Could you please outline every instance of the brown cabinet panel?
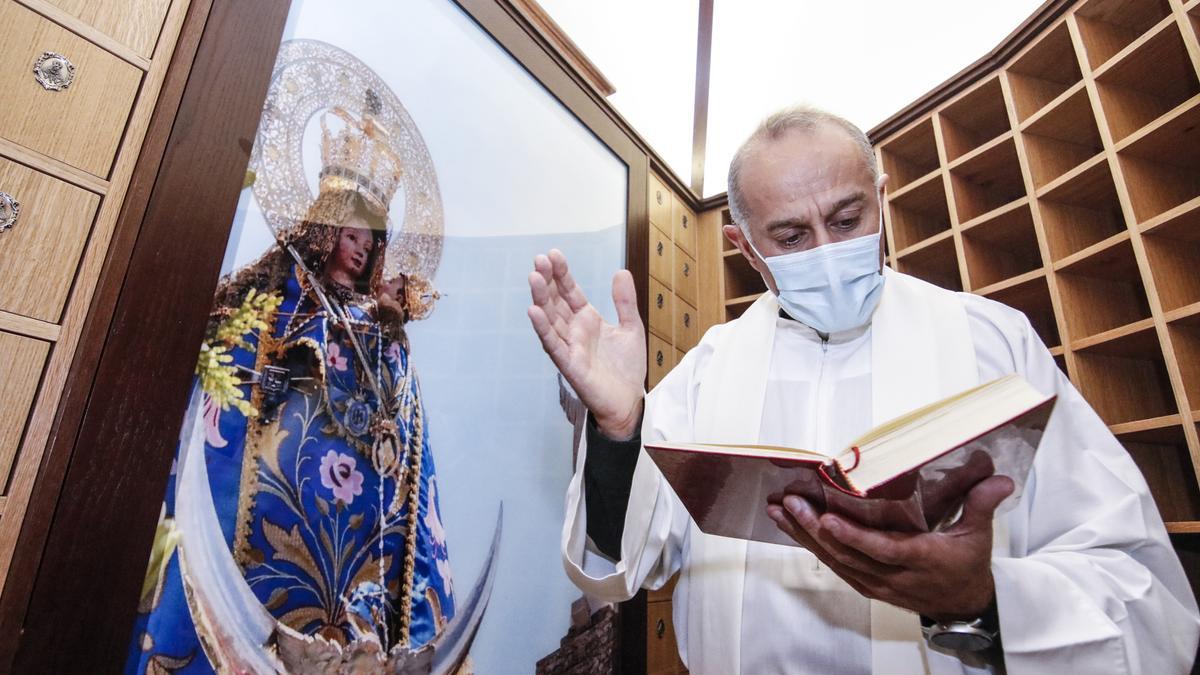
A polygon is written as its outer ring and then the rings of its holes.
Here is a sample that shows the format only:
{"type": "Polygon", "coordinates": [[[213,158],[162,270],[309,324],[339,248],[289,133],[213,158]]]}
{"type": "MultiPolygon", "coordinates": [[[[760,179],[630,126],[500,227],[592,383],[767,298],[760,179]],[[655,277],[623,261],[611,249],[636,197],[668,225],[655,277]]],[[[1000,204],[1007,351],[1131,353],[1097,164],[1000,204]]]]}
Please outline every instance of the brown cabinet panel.
{"type": "Polygon", "coordinates": [[[649,289],[649,330],[658,335],[669,343],[673,342],[673,335],[674,309],[675,299],[671,291],[658,281],[650,278],[649,289]]]}
{"type": "Polygon", "coordinates": [[[683,669],[680,658],[672,620],[672,603],[660,602],[647,602],[647,650],[646,671],[647,675],[662,675],[678,673],[683,669]]]}
{"type": "Polygon", "coordinates": [[[649,337],[649,359],[648,370],[649,388],[654,388],[666,375],[672,368],[675,363],[675,351],[670,343],[651,333],[649,337]]]}
{"type": "Polygon", "coordinates": [[[678,297],[694,306],[698,306],[699,284],[699,271],[696,259],[680,248],[675,252],[674,271],[674,289],[678,297]]]}
{"type": "Polygon", "coordinates": [[[0,44],[0,91],[4,91],[4,103],[0,108],[0,134],[14,142],[102,178],[107,178],[143,74],[141,70],[11,0],[0,0],[0,25],[5,29],[5,38],[0,44]],[[75,69],[69,87],[58,91],[47,90],[34,79],[34,65],[46,51],[66,56],[75,69]]]}
{"type": "Polygon", "coordinates": [[[671,289],[673,281],[673,269],[675,258],[674,246],[669,235],[657,227],[652,225],[649,229],[650,233],[650,275],[671,289]]]}
{"type": "Polygon", "coordinates": [[[34,399],[50,347],[49,343],[0,331],[0,358],[6,366],[0,369],[0,421],[0,484],[6,484],[25,428],[29,410],[34,399]]]}
{"type": "Polygon", "coordinates": [[[677,198],[673,199],[672,211],[673,237],[677,245],[694,258],[697,254],[697,232],[698,224],[696,216],[685,204],[677,198]]]}
{"type": "Polygon", "coordinates": [[[131,49],[140,56],[147,58],[151,57],[171,0],[107,0],[100,2],[93,0],[44,0],[131,49]]]}
{"type": "Polygon", "coordinates": [[[57,324],[66,300],[99,202],[97,195],[20,165],[0,158],[0,190],[20,203],[19,216],[10,230],[0,233],[0,267],[4,276],[0,289],[0,309],[57,324]]]}
{"type": "Polygon", "coordinates": [[[699,313],[693,306],[676,297],[674,312],[674,345],[684,352],[689,350],[697,344],[700,336],[699,325],[699,313]]]}
{"type": "Polygon", "coordinates": [[[672,213],[673,195],[666,187],[657,176],[651,173],[649,176],[648,191],[649,218],[651,223],[657,225],[665,232],[671,233],[672,229],[672,213]]]}

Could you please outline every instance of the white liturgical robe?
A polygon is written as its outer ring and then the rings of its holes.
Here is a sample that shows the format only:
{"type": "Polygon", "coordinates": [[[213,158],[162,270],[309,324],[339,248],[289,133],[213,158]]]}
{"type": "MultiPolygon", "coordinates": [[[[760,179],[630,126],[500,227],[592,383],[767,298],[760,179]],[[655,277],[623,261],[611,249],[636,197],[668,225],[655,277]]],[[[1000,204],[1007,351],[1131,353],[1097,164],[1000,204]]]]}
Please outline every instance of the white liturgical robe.
{"type": "MultiPolygon", "coordinates": [[[[1123,448],[1060,370],[1022,313],[969,293],[952,294],[888,269],[885,293],[871,325],[822,338],[815,330],[778,314],[778,304],[767,294],[740,320],[715,327],[647,397],[641,440],[755,442],[801,447],[831,455],[882,420],[964,388],[1015,372],[1058,401],[1022,495],[1011,497],[998,510],[992,563],[1005,663],[1010,673],[1184,673],[1196,652],[1200,623],[1196,603],[1143,478],[1123,448]],[[748,346],[728,337],[741,322],[767,322],[762,392],[742,388],[735,395],[762,402],[749,413],[758,419],[758,438],[715,438],[701,399],[703,386],[739,386],[736,354],[719,364],[721,351],[748,346]],[[938,342],[906,317],[949,302],[965,317],[958,329],[935,313],[929,319],[945,343],[926,346],[926,357],[957,365],[958,373],[942,373],[940,389],[917,379],[882,396],[879,369],[923,368],[920,356],[905,352],[903,335],[916,330],[917,340],[938,342]]],[[[1003,666],[967,666],[954,655],[928,650],[883,652],[880,624],[873,620],[874,603],[859,595],[805,549],[714,537],[701,533],[644,451],[638,460],[624,526],[621,561],[606,558],[587,540],[582,475],[587,448],[581,447],[567,502],[562,552],[568,574],[583,591],[610,602],[628,599],[639,587],[656,588],[681,571],[672,602],[680,653],[692,673],[950,673],[998,671],[1003,666]]],[[[746,350],[751,371],[756,358],[746,350]]]]}

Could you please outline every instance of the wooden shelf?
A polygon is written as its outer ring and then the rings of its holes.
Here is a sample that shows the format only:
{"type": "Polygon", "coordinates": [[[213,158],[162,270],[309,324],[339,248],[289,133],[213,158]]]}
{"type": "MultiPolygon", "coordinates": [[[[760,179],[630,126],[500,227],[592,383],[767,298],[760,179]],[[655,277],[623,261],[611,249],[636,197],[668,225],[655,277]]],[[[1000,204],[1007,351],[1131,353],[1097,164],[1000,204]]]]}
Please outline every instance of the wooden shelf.
{"type": "Polygon", "coordinates": [[[736,298],[729,300],[724,303],[724,309],[725,321],[731,321],[740,317],[761,294],[761,293],[736,298]]]}
{"type": "MultiPolygon", "coordinates": [[[[1188,407],[1194,410],[1200,409],[1200,314],[1194,314],[1168,324],[1168,330],[1179,368],[1188,407]]],[[[1196,421],[1200,421],[1200,417],[1196,417],[1196,421]]]]}
{"type": "Polygon", "coordinates": [[[948,231],[934,241],[908,249],[896,256],[900,271],[918,277],[941,287],[957,291],[963,290],[953,236],[948,231]]]}
{"type": "Polygon", "coordinates": [[[1168,312],[1200,302],[1200,207],[1200,196],[1184,204],[1187,208],[1173,210],[1169,217],[1143,229],[1143,240],[1149,264],[1163,311],[1168,312]]]}
{"type": "Polygon", "coordinates": [[[728,257],[723,260],[724,268],[724,298],[735,298],[759,294],[767,289],[761,275],[750,264],[742,255],[728,257]]]}
{"type": "Polygon", "coordinates": [[[1073,170],[1040,193],[1038,201],[1052,262],[1062,260],[1094,244],[1126,230],[1121,207],[1107,159],[1086,163],[1081,170],[1073,170]]]}
{"type": "Polygon", "coordinates": [[[978,291],[982,295],[1022,311],[1028,318],[1034,329],[1045,345],[1053,348],[1061,344],[1060,333],[1055,318],[1047,280],[1045,274],[1039,271],[1034,271],[978,291]]]}
{"type": "Polygon", "coordinates": [[[1087,90],[1080,86],[1022,130],[1023,139],[1035,188],[1040,189],[1080,165],[1100,155],[1104,147],[1095,119],[1087,90]]]}
{"type": "Polygon", "coordinates": [[[1027,200],[1020,200],[1016,208],[1002,210],[994,217],[981,221],[973,221],[970,227],[963,229],[962,236],[968,277],[972,288],[982,288],[1042,267],[1042,260],[1031,211],[1027,200]]]}
{"type": "Polygon", "coordinates": [[[1090,67],[1094,70],[1137,40],[1145,33],[1172,13],[1168,0],[1091,0],[1080,5],[1075,13],[1076,20],[1090,67]]]}
{"type": "Polygon", "coordinates": [[[1118,147],[1118,156],[1129,192],[1136,220],[1140,223],[1150,220],[1200,196],[1200,133],[1195,132],[1200,123],[1200,96],[1192,98],[1138,134],[1129,142],[1118,147]]]}
{"type": "Polygon", "coordinates": [[[1156,342],[1152,345],[1137,332],[1075,353],[1076,383],[1080,391],[1106,423],[1113,425],[1177,414],[1178,410],[1161,351],[1156,342]]]}
{"type": "Polygon", "coordinates": [[[1122,233],[1102,242],[1056,265],[1056,275],[1069,334],[1076,340],[1091,337],[1106,331],[1149,318],[1151,314],[1132,245],[1127,233],[1122,233]]]}
{"type": "MultiPolygon", "coordinates": [[[[1143,474],[1162,516],[1164,521],[1178,523],[1194,523],[1200,520],[1200,493],[1195,480],[1180,480],[1180,477],[1195,476],[1182,425],[1152,419],[1131,424],[1134,430],[1117,435],[1143,474]],[[1137,429],[1141,426],[1149,427],[1144,429],[1137,429]]],[[[1177,531],[1190,531],[1187,525],[1177,531]]]]}
{"type": "Polygon", "coordinates": [[[1077,340],[1072,343],[1072,351],[1083,352],[1140,358],[1156,358],[1160,353],[1160,346],[1153,319],[1144,319],[1139,321],[1106,331],[1090,337],[1077,340]]]}
{"type": "Polygon", "coordinates": [[[907,189],[888,197],[887,201],[897,250],[902,250],[945,231],[951,230],[951,222],[943,180],[924,180],[913,184],[907,189]]]}
{"type": "Polygon", "coordinates": [[[1200,533],[1200,521],[1173,521],[1164,523],[1169,534],[1193,534],[1200,533]]]}
{"type": "Polygon", "coordinates": [[[742,255],[740,250],[735,247],[721,251],[722,258],[728,258],[742,255]]]}
{"type": "Polygon", "coordinates": [[[1152,34],[1097,75],[1096,82],[1102,107],[1114,140],[1118,142],[1199,93],[1200,84],[1177,25],[1172,20],[1162,25],[1152,34]]]}
{"type": "Polygon", "coordinates": [[[1073,86],[1081,82],[1082,75],[1067,24],[1062,22],[1041,37],[1038,42],[1008,67],[1008,79],[1018,120],[1023,121],[1033,115],[1073,86]]]}
{"type": "Polygon", "coordinates": [[[989,147],[985,151],[973,156],[967,161],[951,167],[950,172],[959,222],[966,222],[1000,207],[1026,196],[1024,182],[1014,140],[1010,137],[989,147]]]}
{"type": "Polygon", "coordinates": [[[1167,443],[1177,442],[1181,431],[1182,415],[1174,414],[1143,420],[1138,420],[1109,426],[1111,432],[1121,440],[1126,441],[1133,441],[1167,443]]]}
{"type": "Polygon", "coordinates": [[[880,148],[883,171],[890,176],[892,189],[898,191],[910,183],[928,175],[940,167],[932,118],[926,118],[908,130],[898,135],[880,148]]]}
{"type": "Polygon", "coordinates": [[[947,160],[951,162],[1005,133],[1011,130],[1001,85],[998,77],[991,77],[941,111],[940,119],[947,160]]]}

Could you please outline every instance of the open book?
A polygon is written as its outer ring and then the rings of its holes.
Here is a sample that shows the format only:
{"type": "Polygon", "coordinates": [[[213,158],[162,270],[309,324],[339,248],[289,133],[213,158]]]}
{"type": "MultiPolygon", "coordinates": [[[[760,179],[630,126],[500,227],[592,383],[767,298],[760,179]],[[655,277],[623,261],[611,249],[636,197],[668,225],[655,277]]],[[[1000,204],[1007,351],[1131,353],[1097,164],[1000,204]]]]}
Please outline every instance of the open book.
{"type": "Polygon", "coordinates": [[[873,528],[901,531],[933,531],[955,519],[968,490],[991,474],[1007,475],[1017,485],[1008,505],[1018,500],[1056,397],[1042,395],[1018,375],[1009,375],[924,407],[875,427],[832,458],[809,450],[773,446],[688,443],[645,443],[646,449],[702,531],[710,534],[797,546],[766,514],[767,503],[781,503],[785,492],[804,496],[820,512],[831,511],[873,528]]]}

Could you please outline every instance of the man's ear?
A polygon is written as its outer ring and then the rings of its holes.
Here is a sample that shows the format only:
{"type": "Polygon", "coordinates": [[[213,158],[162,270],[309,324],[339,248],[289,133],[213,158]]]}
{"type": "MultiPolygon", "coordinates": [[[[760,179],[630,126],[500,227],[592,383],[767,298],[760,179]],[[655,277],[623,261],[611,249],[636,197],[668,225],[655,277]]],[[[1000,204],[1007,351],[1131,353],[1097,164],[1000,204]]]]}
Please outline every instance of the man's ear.
{"type": "Polygon", "coordinates": [[[764,265],[759,258],[750,247],[744,231],[737,224],[727,224],[723,226],[723,232],[726,237],[738,249],[751,265],[751,267],[761,274],[765,273],[764,265]]]}

